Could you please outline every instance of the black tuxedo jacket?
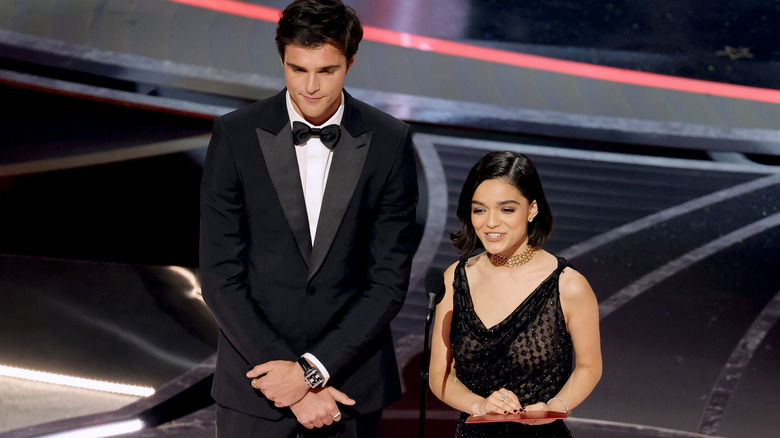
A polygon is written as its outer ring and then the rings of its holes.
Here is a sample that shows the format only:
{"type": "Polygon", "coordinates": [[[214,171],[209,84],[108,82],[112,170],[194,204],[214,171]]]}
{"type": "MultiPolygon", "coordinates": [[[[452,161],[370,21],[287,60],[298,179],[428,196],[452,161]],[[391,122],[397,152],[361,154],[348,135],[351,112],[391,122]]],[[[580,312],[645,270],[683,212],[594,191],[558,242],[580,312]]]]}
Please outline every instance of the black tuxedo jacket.
{"type": "Polygon", "coordinates": [[[312,247],[302,188],[286,105],[285,90],[275,96],[215,119],[201,185],[201,223],[200,268],[203,296],[221,328],[213,395],[219,404],[244,413],[274,419],[284,414],[252,387],[245,375],[250,367],[272,360],[297,360],[305,351],[314,354],[331,373],[330,384],[356,400],[355,411],[365,413],[380,409],[400,398],[400,384],[389,323],[402,306],[407,290],[415,239],[415,214],[418,192],[410,126],[346,94],[340,141],[334,150],[315,240],[312,247]]]}

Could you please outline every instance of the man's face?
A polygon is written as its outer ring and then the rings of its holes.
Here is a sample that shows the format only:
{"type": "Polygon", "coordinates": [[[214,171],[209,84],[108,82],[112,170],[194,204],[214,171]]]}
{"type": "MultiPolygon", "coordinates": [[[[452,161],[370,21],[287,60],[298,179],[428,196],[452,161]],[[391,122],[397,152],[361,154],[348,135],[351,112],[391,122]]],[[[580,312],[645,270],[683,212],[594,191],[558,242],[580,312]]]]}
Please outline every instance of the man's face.
{"type": "Polygon", "coordinates": [[[304,119],[315,126],[320,125],[327,121],[336,111],[341,102],[341,93],[343,88],[345,77],[355,58],[348,61],[344,55],[332,45],[327,44],[317,48],[306,48],[295,45],[286,45],[285,50],[285,55],[282,61],[286,85],[294,108],[304,119]]]}

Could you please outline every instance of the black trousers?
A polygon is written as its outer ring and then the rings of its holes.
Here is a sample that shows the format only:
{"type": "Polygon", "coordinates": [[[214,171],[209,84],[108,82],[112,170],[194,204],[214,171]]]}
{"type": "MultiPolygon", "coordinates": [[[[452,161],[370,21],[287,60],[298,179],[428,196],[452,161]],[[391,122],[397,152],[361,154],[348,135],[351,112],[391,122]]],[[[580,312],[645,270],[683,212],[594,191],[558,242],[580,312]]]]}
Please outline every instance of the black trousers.
{"type": "Polygon", "coordinates": [[[279,420],[269,420],[242,413],[218,405],[216,419],[216,438],[376,438],[382,411],[351,418],[345,418],[328,426],[321,428],[307,429],[298,423],[294,416],[286,416],[279,420]]]}

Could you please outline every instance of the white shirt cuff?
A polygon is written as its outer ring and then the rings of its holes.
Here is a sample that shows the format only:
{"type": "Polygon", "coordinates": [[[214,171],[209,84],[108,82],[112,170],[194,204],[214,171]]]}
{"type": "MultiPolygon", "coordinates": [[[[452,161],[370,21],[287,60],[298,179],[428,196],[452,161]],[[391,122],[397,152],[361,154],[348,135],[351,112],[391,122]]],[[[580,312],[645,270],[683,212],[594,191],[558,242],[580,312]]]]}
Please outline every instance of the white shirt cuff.
{"type": "Polygon", "coordinates": [[[330,377],[330,376],[327,370],[324,366],[315,356],[310,353],[306,353],[302,355],[302,357],[309,360],[320,372],[323,378],[322,386],[325,387],[330,377]]]}

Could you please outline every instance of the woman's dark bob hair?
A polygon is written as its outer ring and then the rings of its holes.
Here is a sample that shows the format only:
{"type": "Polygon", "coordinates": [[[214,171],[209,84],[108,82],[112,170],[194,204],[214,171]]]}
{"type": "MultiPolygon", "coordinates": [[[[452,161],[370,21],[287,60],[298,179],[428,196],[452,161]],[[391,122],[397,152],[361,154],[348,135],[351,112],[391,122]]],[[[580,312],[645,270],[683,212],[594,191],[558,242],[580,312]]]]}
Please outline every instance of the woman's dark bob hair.
{"type": "Polygon", "coordinates": [[[341,52],[346,58],[348,63],[355,55],[363,35],[363,29],[355,10],[338,0],[297,0],[287,6],[281,15],[277,26],[275,39],[279,55],[283,61],[285,57],[285,49],[287,45],[294,45],[306,48],[318,48],[328,44],[333,46],[341,52]]]}
{"type": "Polygon", "coordinates": [[[497,151],[489,153],[479,160],[471,169],[465,181],[460,194],[456,213],[462,224],[461,228],[458,232],[449,234],[454,246],[459,249],[462,257],[469,257],[480,243],[471,220],[472,203],[473,195],[480,184],[486,180],[497,179],[503,180],[514,187],[530,202],[536,201],[538,212],[533,221],[528,224],[529,246],[540,247],[548,238],[553,228],[553,218],[542,188],[540,178],[535,167],[529,158],[520,153],[505,151],[497,151]]]}

